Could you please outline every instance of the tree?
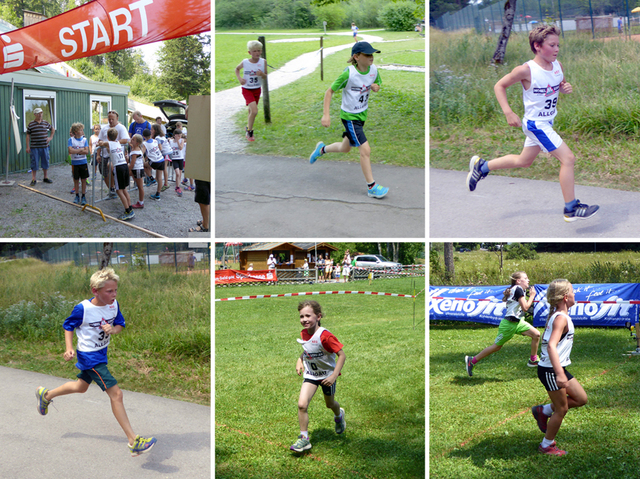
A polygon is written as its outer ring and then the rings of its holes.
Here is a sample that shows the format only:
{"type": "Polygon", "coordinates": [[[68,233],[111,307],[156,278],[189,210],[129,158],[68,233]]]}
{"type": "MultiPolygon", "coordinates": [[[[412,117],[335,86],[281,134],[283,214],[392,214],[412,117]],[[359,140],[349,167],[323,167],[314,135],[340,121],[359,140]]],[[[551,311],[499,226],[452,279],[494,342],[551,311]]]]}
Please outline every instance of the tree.
{"type": "Polygon", "coordinates": [[[493,63],[502,64],[505,56],[507,44],[509,39],[512,28],[516,10],[516,4],[517,0],[507,0],[504,7],[503,24],[497,47],[492,60],[493,63]]]}
{"type": "Polygon", "coordinates": [[[210,36],[188,36],[166,41],[159,51],[160,78],[169,88],[177,94],[178,99],[188,99],[189,95],[198,94],[210,94],[210,53],[205,52],[205,46],[210,45],[210,36]]]}
{"type": "Polygon", "coordinates": [[[444,243],[444,251],[445,273],[446,277],[448,281],[453,281],[455,274],[454,266],[453,247],[453,243],[444,243]]]}
{"type": "Polygon", "coordinates": [[[413,31],[416,20],[415,14],[416,10],[416,6],[415,2],[405,1],[400,2],[389,3],[382,8],[379,15],[379,19],[385,26],[388,30],[395,31],[413,31]]]}

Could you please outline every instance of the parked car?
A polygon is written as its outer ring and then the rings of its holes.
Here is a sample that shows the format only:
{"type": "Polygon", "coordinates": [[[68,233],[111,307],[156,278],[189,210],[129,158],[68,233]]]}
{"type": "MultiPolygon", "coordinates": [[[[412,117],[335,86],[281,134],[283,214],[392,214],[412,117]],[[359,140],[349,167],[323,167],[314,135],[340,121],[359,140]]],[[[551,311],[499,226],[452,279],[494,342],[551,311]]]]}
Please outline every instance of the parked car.
{"type": "Polygon", "coordinates": [[[463,247],[462,246],[459,250],[460,253],[468,252],[472,251],[470,249],[463,247]]]}
{"type": "Polygon", "coordinates": [[[176,128],[176,124],[179,120],[186,128],[188,122],[185,115],[186,107],[184,103],[174,100],[163,100],[154,102],[154,106],[159,107],[167,120],[167,124],[165,126],[167,133],[166,138],[173,137],[173,133],[176,128]]]}
{"type": "Polygon", "coordinates": [[[397,271],[401,271],[402,267],[401,263],[392,262],[386,259],[384,256],[371,254],[372,255],[359,255],[355,256],[355,263],[356,267],[372,268],[387,269],[391,269],[397,271]]]}

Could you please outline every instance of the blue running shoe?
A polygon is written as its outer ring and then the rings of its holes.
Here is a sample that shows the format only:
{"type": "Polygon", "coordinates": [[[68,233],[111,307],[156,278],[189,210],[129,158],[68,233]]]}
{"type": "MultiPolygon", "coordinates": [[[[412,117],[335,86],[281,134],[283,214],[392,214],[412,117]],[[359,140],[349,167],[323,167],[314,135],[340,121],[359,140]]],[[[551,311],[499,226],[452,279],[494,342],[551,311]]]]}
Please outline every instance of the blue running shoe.
{"type": "Polygon", "coordinates": [[[133,445],[128,445],[132,457],[136,457],[143,453],[147,452],[154,446],[157,441],[155,437],[147,438],[143,438],[137,435],[135,439],[133,445]]]}
{"type": "Polygon", "coordinates": [[[474,365],[472,362],[473,357],[471,356],[465,356],[465,366],[467,374],[471,377],[473,374],[472,372],[474,365]]]}
{"type": "Polygon", "coordinates": [[[80,197],[77,195],[76,195],[73,203],[76,204],[80,204],[80,197]]]}
{"type": "Polygon", "coordinates": [[[53,400],[46,400],[45,397],[46,393],[50,390],[44,387],[39,387],[36,392],[36,397],[38,401],[38,412],[43,416],[48,413],[48,406],[53,400]]]}
{"type": "Polygon", "coordinates": [[[310,164],[313,164],[321,155],[322,157],[322,148],[326,145],[321,141],[319,142],[318,142],[312,154],[310,155],[309,160],[310,164]]]}
{"type": "Polygon", "coordinates": [[[158,193],[154,193],[156,194],[151,194],[150,197],[151,198],[155,200],[160,200],[160,194],[158,193]]]}
{"type": "Polygon", "coordinates": [[[486,177],[489,173],[482,173],[481,168],[486,162],[485,160],[477,156],[473,156],[470,161],[469,167],[470,171],[467,177],[467,184],[469,191],[473,192],[476,188],[478,181],[486,177]]]}
{"type": "Polygon", "coordinates": [[[81,199],[80,205],[81,204],[82,206],[86,205],[87,201],[86,202],[86,197],[83,195],[81,199]]]}
{"type": "Polygon", "coordinates": [[[580,203],[580,200],[577,200],[577,204],[574,206],[573,210],[569,211],[564,207],[564,220],[567,222],[571,222],[575,221],[579,219],[586,219],[590,218],[596,214],[599,209],[599,205],[591,205],[591,206],[580,203]]]}
{"type": "Polygon", "coordinates": [[[368,195],[369,197],[378,198],[378,199],[382,198],[388,193],[389,189],[388,187],[384,187],[378,184],[377,183],[374,187],[368,190],[368,195]]]}

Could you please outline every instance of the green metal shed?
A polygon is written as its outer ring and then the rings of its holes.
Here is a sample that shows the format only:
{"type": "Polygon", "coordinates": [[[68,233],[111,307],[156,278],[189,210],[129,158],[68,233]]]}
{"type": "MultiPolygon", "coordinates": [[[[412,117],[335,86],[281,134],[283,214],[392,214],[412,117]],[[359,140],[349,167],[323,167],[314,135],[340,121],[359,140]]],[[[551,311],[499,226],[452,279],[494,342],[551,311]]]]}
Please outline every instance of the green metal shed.
{"type": "Polygon", "coordinates": [[[107,113],[111,110],[117,110],[121,124],[127,126],[128,95],[130,88],[126,86],[65,77],[45,68],[37,70],[29,70],[0,75],[0,174],[5,175],[8,155],[9,174],[30,170],[30,157],[26,150],[26,130],[28,123],[34,119],[33,110],[38,107],[44,110],[43,119],[52,124],[57,131],[50,145],[50,164],[62,163],[67,159],[68,153],[67,147],[70,128],[73,123],[80,122],[84,124],[87,139],[92,135],[92,124],[107,124],[107,113]],[[16,113],[19,118],[18,127],[23,149],[17,154],[10,113],[12,79],[14,83],[13,98],[16,113]]]}

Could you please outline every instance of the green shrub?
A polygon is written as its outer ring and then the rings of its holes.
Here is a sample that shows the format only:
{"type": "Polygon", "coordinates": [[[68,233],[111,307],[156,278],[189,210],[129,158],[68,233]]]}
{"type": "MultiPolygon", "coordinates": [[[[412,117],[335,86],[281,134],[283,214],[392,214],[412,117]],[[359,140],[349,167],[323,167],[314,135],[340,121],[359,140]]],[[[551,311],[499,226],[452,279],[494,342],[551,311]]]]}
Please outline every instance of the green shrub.
{"type": "Polygon", "coordinates": [[[395,31],[413,31],[416,20],[415,15],[416,5],[414,2],[407,1],[403,2],[389,3],[382,8],[378,17],[380,21],[388,30],[395,31]]]}
{"type": "Polygon", "coordinates": [[[507,259],[524,259],[533,260],[537,259],[538,255],[534,248],[534,245],[531,244],[513,243],[505,246],[506,256],[507,259]]]}
{"type": "Polygon", "coordinates": [[[341,27],[346,18],[346,12],[342,7],[336,4],[331,4],[318,7],[315,9],[314,13],[316,17],[316,23],[319,28],[323,30],[323,22],[327,21],[327,30],[334,30],[341,27]]]}

